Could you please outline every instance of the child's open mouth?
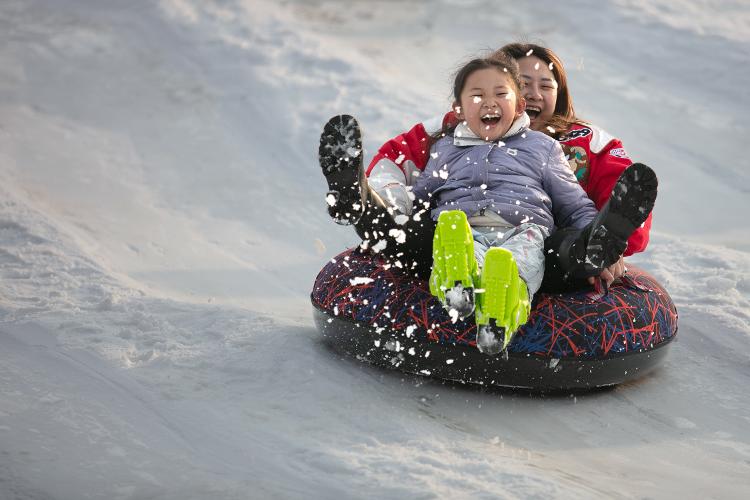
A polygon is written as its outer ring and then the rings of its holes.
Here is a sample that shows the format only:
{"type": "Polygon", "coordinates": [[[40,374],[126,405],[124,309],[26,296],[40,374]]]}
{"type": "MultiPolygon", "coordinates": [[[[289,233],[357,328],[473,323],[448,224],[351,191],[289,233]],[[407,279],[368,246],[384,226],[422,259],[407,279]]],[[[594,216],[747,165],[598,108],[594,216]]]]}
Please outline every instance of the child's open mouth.
{"type": "Polygon", "coordinates": [[[482,123],[488,126],[493,126],[500,122],[501,118],[501,115],[494,113],[492,114],[487,114],[482,116],[481,119],[482,123]]]}
{"type": "Polygon", "coordinates": [[[537,118],[541,112],[541,108],[532,105],[532,106],[527,105],[526,110],[526,112],[530,119],[533,120],[537,118]]]}

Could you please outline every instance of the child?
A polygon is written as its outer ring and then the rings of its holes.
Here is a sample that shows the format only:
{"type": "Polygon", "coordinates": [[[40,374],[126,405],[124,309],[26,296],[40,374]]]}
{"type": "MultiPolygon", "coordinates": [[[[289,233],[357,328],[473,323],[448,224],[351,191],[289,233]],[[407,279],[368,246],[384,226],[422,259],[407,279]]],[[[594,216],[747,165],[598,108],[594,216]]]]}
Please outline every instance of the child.
{"type": "Polygon", "coordinates": [[[631,233],[641,225],[651,211],[656,195],[656,177],[646,165],[637,164],[626,170],[616,185],[611,202],[598,213],[570,170],[559,143],[548,136],[530,129],[521,92],[517,62],[502,54],[496,54],[489,58],[472,60],[457,73],[454,84],[454,111],[461,122],[452,129],[446,129],[430,150],[430,160],[412,188],[415,198],[433,206],[432,215],[437,221],[433,242],[433,267],[429,282],[431,292],[441,300],[454,318],[468,316],[475,310],[478,349],[488,354],[495,354],[506,348],[516,330],[527,321],[533,295],[540,287],[544,272],[544,240],[556,226],[581,228],[583,241],[574,243],[569,253],[578,255],[582,272],[596,274],[619,258],[631,233]]]}

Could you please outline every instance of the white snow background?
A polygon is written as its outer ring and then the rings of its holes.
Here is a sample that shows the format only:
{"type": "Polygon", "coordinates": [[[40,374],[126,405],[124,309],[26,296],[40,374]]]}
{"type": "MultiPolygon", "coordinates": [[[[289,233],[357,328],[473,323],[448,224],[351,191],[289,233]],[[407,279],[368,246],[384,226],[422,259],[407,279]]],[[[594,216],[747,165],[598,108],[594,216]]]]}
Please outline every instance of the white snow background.
{"type": "Polygon", "coordinates": [[[750,240],[749,204],[750,6],[743,0],[504,2],[484,0],[387,1],[245,0],[202,1],[3,0],[0,4],[0,499],[490,498],[746,498],[750,488],[750,240]],[[347,112],[360,118],[369,159],[382,141],[421,120],[441,115],[448,107],[452,71],[472,54],[522,38],[552,46],[566,63],[578,113],[620,137],[633,158],[653,166],[661,178],[650,250],[631,260],[652,272],[670,291],[680,313],[680,333],[662,369],[645,379],[607,391],[546,396],[459,386],[375,368],[337,355],[324,345],[312,322],[309,295],[315,275],[328,259],[358,241],[352,229],[334,225],[325,213],[325,183],[317,165],[317,135],[330,115],[347,112]]]}

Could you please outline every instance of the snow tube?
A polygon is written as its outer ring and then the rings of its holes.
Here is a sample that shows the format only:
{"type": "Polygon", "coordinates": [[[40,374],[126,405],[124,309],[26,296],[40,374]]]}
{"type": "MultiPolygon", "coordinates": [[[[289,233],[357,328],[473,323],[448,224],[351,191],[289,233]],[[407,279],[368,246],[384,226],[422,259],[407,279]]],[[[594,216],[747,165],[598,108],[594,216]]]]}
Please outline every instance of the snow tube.
{"type": "Polygon", "coordinates": [[[490,357],[479,352],[475,345],[476,327],[472,317],[454,323],[436,298],[430,295],[426,281],[415,279],[370,252],[354,249],[342,253],[327,263],[316,278],[311,296],[316,325],[326,340],[337,349],[362,360],[412,373],[467,383],[546,390],[583,389],[615,385],[640,377],[657,367],[663,360],[677,332],[677,311],[670,297],[654,278],[634,266],[628,266],[628,274],[611,286],[606,296],[587,291],[564,294],[536,294],[529,322],[517,332],[505,355],[490,357]]]}

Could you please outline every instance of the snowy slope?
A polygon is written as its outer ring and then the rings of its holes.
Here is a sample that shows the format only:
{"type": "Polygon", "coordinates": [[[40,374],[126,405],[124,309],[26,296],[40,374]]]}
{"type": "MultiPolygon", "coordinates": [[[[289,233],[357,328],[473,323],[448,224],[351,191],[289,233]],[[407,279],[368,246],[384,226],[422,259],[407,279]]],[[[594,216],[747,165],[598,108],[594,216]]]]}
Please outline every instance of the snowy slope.
{"type": "Polygon", "coordinates": [[[750,490],[750,354],[750,223],[745,215],[750,187],[747,161],[750,9],[744,1],[542,1],[508,7],[484,0],[434,0],[429,2],[164,0],[160,2],[3,0],[0,12],[0,499],[333,498],[695,497],[744,498],[750,490]],[[469,55],[521,37],[552,45],[567,63],[578,112],[621,137],[632,156],[655,167],[661,180],[650,251],[633,259],[664,282],[680,309],[680,334],[662,371],[643,380],[606,392],[541,397],[504,391],[482,391],[379,370],[337,356],[324,346],[312,324],[308,292],[323,262],[357,240],[352,230],[331,224],[323,205],[325,185],[315,161],[319,129],[330,115],[347,111],[361,119],[369,154],[385,139],[420,120],[440,115],[447,107],[451,71],[469,55]]]}

